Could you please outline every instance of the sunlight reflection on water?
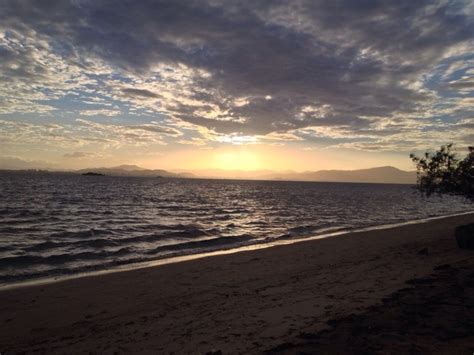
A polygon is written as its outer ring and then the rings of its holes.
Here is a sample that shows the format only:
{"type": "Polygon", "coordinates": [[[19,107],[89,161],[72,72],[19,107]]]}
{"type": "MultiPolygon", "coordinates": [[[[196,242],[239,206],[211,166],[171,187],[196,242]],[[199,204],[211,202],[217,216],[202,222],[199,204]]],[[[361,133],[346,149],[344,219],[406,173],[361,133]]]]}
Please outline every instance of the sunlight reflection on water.
{"type": "Polygon", "coordinates": [[[70,274],[173,256],[273,241],[307,237],[336,231],[398,222],[466,211],[473,207],[460,198],[435,196],[427,200],[410,186],[403,185],[329,183],[164,179],[121,177],[87,177],[81,176],[14,173],[0,175],[0,279],[2,283],[45,276],[70,274]]]}

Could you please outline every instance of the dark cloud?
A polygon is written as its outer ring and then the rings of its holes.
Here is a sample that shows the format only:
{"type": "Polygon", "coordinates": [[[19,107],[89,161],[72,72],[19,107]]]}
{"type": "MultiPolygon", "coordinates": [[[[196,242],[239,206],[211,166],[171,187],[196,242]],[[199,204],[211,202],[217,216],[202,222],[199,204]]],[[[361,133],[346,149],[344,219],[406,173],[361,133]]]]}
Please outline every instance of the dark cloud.
{"type": "Polygon", "coordinates": [[[145,89],[125,88],[121,90],[124,93],[131,96],[135,96],[149,98],[158,98],[161,96],[160,95],[145,89]]]}
{"type": "MultiPolygon", "coordinates": [[[[463,1],[358,1],[348,0],[320,1],[150,1],[48,1],[16,0],[2,2],[0,9],[2,26],[23,33],[33,30],[49,39],[52,47],[66,59],[79,52],[90,58],[99,58],[115,68],[146,77],[157,64],[184,65],[188,68],[205,71],[210,75],[196,77],[191,95],[194,99],[205,101],[210,111],[219,109],[215,116],[202,114],[203,106],[184,102],[161,103],[167,112],[177,118],[224,133],[263,134],[286,131],[313,126],[351,126],[354,131],[367,129],[381,117],[389,118],[396,113],[412,114],[432,98],[429,93],[419,90],[415,84],[423,74],[434,68],[448,51],[471,39],[474,32],[472,16],[463,12],[463,1]],[[239,98],[248,98],[244,104],[235,103],[239,98]],[[324,113],[316,112],[323,106],[328,108],[324,113]]],[[[41,68],[27,68],[9,52],[1,49],[0,58],[21,64],[15,69],[21,77],[41,74],[41,68]]],[[[126,95],[147,98],[161,98],[158,94],[147,89],[130,87],[121,90],[126,95]]]]}
{"type": "Polygon", "coordinates": [[[461,81],[454,82],[449,84],[449,85],[451,88],[460,89],[473,89],[474,91],[474,81],[460,80],[461,81]]]}
{"type": "Polygon", "coordinates": [[[474,138],[474,134],[468,134],[463,137],[463,141],[467,144],[471,146],[473,146],[474,138]]]}
{"type": "Polygon", "coordinates": [[[162,134],[173,135],[178,135],[181,133],[175,129],[167,127],[165,127],[149,124],[144,124],[142,125],[131,125],[123,126],[125,129],[130,130],[139,130],[162,134]]]}

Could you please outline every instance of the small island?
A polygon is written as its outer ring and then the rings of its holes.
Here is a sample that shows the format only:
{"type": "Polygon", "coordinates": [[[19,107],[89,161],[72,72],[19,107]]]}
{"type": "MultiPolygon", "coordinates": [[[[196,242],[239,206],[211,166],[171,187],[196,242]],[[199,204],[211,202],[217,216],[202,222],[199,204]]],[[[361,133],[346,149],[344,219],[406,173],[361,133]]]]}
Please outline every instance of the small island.
{"type": "Polygon", "coordinates": [[[87,173],[83,173],[80,175],[87,176],[105,176],[104,174],[93,172],[85,172],[87,173]]]}

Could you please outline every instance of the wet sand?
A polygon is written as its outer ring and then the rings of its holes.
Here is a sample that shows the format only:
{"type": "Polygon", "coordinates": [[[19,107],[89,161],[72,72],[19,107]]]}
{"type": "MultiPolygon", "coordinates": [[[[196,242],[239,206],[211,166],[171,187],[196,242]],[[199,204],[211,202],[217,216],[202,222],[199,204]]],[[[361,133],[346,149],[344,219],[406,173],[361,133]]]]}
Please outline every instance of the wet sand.
{"type": "Polygon", "coordinates": [[[347,353],[347,346],[354,346],[354,352],[395,353],[409,351],[472,353],[472,333],[464,329],[472,329],[472,281],[474,252],[458,249],[452,234],[456,225],[474,222],[474,213],[389,229],[363,232],[240,253],[217,256],[160,266],[0,291],[0,352],[8,354],[35,351],[45,353],[206,353],[210,352],[235,353],[260,353],[266,351],[288,353],[347,353]],[[438,304],[431,302],[437,298],[447,300],[438,304]],[[402,324],[406,332],[396,332],[402,324]],[[444,329],[458,329],[448,334],[444,329]],[[452,322],[461,317],[461,322],[452,322]]]}

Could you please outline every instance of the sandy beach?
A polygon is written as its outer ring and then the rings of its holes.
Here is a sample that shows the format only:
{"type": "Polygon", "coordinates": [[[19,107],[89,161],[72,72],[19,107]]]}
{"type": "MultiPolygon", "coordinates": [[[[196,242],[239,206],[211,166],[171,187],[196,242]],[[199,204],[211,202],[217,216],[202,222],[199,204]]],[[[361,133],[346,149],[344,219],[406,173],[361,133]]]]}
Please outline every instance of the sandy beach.
{"type": "Polygon", "coordinates": [[[52,353],[218,353],[260,353],[265,351],[280,353],[347,353],[350,348],[353,352],[394,353],[407,351],[472,354],[474,344],[474,310],[469,302],[474,285],[474,252],[457,248],[453,235],[455,226],[474,222],[474,213],[388,229],[353,233],[329,238],[246,252],[216,256],[161,266],[62,281],[49,284],[24,287],[0,291],[0,354],[29,352],[52,353]],[[437,306],[433,299],[447,300],[437,306]],[[405,331],[397,332],[401,325],[405,331]]]}

